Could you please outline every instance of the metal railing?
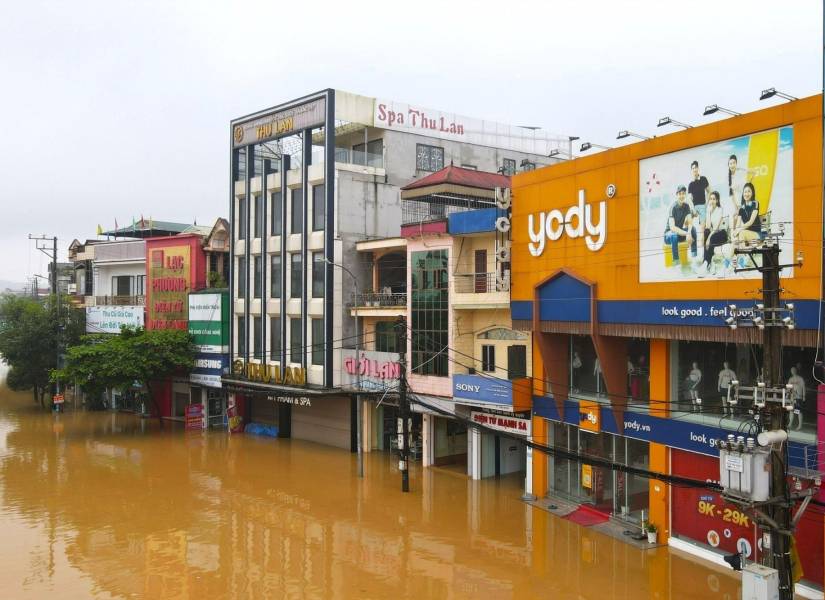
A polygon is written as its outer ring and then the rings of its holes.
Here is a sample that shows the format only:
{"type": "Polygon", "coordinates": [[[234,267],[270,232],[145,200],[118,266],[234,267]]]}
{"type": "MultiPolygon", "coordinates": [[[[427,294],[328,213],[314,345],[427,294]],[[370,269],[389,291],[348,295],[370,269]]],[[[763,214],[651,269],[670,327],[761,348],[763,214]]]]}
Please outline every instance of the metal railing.
{"type": "Polygon", "coordinates": [[[335,147],[335,162],[340,163],[379,168],[383,168],[384,164],[384,159],[383,154],[379,154],[346,148],[335,147]]]}
{"type": "Polygon", "coordinates": [[[352,294],[349,304],[350,307],[358,306],[359,307],[406,307],[407,301],[407,295],[405,292],[393,293],[367,292],[367,293],[352,294]]]}
{"type": "Polygon", "coordinates": [[[103,306],[124,306],[129,305],[140,306],[145,305],[145,295],[116,295],[114,296],[99,296],[87,297],[86,305],[103,306]]]}
{"type": "Polygon", "coordinates": [[[446,219],[450,214],[482,209],[495,208],[495,203],[476,200],[468,198],[453,197],[442,199],[434,197],[427,200],[402,200],[402,225],[446,219]]]}
{"type": "Polygon", "coordinates": [[[481,273],[459,274],[453,274],[454,280],[454,289],[456,293],[487,293],[497,291],[496,282],[496,273],[481,273]]]}

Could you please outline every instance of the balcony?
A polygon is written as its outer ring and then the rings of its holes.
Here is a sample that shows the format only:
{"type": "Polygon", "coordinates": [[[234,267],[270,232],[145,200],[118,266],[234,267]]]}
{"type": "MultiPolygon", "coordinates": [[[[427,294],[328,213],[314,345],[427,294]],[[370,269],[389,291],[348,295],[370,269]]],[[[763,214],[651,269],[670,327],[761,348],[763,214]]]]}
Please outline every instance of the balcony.
{"type": "Polygon", "coordinates": [[[86,296],[86,306],[141,306],[145,305],[145,295],[116,295],[114,296],[86,296]]]}
{"type": "Polygon", "coordinates": [[[357,309],[358,316],[402,316],[406,315],[407,309],[407,294],[404,292],[390,293],[376,292],[365,292],[367,293],[352,294],[347,306],[351,309],[351,313],[354,317],[357,309]]]}
{"type": "Polygon", "coordinates": [[[402,225],[408,225],[434,221],[445,220],[452,214],[483,209],[495,209],[495,205],[491,202],[474,199],[469,197],[451,196],[447,198],[440,198],[436,196],[429,196],[427,200],[404,199],[402,203],[402,225]]]}
{"type": "Polygon", "coordinates": [[[452,303],[454,309],[496,309],[509,308],[510,304],[509,283],[509,277],[502,278],[498,273],[456,273],[452,275],[453,293],[452,303]]]}

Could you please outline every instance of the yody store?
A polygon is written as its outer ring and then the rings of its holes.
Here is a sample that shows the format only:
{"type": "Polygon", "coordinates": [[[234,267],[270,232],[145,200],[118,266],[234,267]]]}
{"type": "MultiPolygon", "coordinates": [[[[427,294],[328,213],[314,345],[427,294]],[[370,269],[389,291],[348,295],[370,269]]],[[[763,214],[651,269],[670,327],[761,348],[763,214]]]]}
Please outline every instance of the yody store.
{"type": "MultiPolygon", "coordinates": [[[[533,440],[565,451],[647,470],[705,480],[719,479],[717,440],[755,430],[753,404],[729,401],[736,386],[756,386],[763,378],[763,348],[758,316],[763,290],[760,257],[741,252],[775,233],[781,252],[781,299],[783,315],[790,316],[782,332],[781,381],[794,401],[789,415],[791,472],[801,479],[813,477],[819,441],[817,387],[823,376],[818,353],[821,291],[822,206],[821,97],[805,99],[521,174],[513,178],[512,317],[515,328],[533,332],[533,440]]],[[[761,551],[757,527],[707,490],[670,487],[659,481],[536,452],[532,453],[532,493],[566,498],[627,521],[651,520],[658,526],[659,540],[708,557],[741,549],[752,559],[761,551]]],[[[807,582],[821,587],[823,575],[823,515],[809,508],[795,534],[807,582]]]]}

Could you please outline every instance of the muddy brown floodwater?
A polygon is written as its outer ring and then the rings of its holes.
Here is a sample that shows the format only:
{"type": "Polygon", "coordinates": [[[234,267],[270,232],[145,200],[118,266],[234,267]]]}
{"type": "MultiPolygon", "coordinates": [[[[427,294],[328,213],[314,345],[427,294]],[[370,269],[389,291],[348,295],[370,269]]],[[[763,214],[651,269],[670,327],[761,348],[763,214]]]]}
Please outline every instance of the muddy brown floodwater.
{"type": "Polygon", "coordinates": [[[0,598],[244,598],[430,598],[689,599],[738,599],[738,580],[729,573],[664,548],[642,550],[521,503],[517,478],[474,482],[447,472],[413,468],[410,494],[402,494],[395,462],[388,454],[367,454],[364,480],[358,481],[354,455],[300,441],[261,439],[215,431],[193,434],[124,414],[78,412],[51,416],[34,407],[29,394],[15,394],[0,388],[0,598]]]}

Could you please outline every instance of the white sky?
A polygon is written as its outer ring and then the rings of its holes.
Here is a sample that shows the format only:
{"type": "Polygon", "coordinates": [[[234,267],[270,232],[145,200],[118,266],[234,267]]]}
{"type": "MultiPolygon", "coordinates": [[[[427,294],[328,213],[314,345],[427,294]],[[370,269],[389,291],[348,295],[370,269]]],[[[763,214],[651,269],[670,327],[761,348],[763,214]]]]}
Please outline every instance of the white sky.
{"type": "Polygon", "coordinates": [[[533,125],[606,145],[616,145],[615,134],[622,129],[653,135],[658,118],[666,115],[692,124],[704,123],[703,106],[714,103],[745,113],[778,100],[758,102],[759,91],[770,86],[802,98],[822,89],[822,3],[812,0],[615,1],[453,2],[301,2],[259,1],[208,2],[75,0],[5,2],[0,10],[0,204],[3,208],[0,230],[0,280],[22,281],[31,273],[46,274],[45,258],[34,249],[26,234],[58,234],[62,258],[72,238],[93,238],[98,222],[106,229],[141,217],[204,224],[228,213],[228,120],[328,86],[517,125],[533,125]]]}

